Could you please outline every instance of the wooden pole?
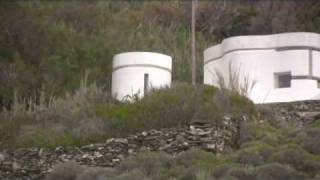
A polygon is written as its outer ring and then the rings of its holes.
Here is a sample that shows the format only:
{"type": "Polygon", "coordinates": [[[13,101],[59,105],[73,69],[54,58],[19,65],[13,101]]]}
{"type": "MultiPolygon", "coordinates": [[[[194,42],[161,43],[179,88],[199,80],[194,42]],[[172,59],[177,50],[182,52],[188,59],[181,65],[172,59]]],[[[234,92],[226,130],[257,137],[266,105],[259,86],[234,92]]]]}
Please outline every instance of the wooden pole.
{"type": "Polygon", "coordinates": [[[192,85],[196,85],[196,40],[195,35],[196,17],[196,11],[198,0],[192,0],[192,9],[191,26],[191,46],[192,64],[192,85]]]}

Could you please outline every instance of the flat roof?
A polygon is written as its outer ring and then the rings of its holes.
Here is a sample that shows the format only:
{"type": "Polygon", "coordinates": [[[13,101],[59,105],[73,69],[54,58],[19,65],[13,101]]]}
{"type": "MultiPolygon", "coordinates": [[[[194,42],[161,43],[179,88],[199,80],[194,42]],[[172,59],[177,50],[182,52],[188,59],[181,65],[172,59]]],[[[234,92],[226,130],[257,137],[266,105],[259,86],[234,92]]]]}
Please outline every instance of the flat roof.
{"type": "Polygon", "coordinates": [[[240,36],[230,37],[223,40],[220,44],[207,48],[204,52],[204,62],[205,64],[211,61],[218,59],[222,57],[226,54],[234,51],[249,50],[260,50],[277,49],[281,50],[290,49],[311,49],[320,50],[320,34],[308,32],[293,32],[289,33],[285,33],[266,35],[258,35],[240,36]]]}

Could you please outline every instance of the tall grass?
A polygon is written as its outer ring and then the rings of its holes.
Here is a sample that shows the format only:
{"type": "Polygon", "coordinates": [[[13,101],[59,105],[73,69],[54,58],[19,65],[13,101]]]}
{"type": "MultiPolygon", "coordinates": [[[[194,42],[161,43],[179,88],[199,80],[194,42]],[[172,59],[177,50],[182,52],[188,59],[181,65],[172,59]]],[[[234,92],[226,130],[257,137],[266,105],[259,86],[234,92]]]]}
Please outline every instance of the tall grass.
{"type": "Polygon", "coordinates": [[[42,100],[37,104],[32,101],[21,101],[17,100],[13,109],[1,112],[0,120],[2,137],[0,136],[2,144],[1,147],[15,146],[22,147],[34,146],[47,147],[54,147],[60,145],[80,145],[100,141],[110,137],[115,137],[124,136],[141,131],[153,129],[176,127],[182,127],[188,125],[192,120],[203,121],[215,124],[222,123],[224,115],[228,114],[232,116],[246,115],[251,116],[255,116],[255,110],[253,104],[247,99],[231,92],[225,92],[223,99],[219,98],[222,93],[213,87],[207,86],[200,86],[196,87],[186,84],[175,84],[170,88],[166,88],[159,90],[152,90],[143,99],[138,99],[134,102],[118,102],[111,97],[108,92],[94,84],[88,85],[84,81],[78,90],[71,94],[67,94],[62,98],[55,98],[53,97],[46,101],[42,100]]]}
{"type": "Polygon", "coordinates": [[[222,89],[228,89],[242,96],[249,96],[250,93],[256,84],[256,80],[255,80],[248,74],[244,74],[244,73],[241,67],[241,64],[236,66],[236,65],[229,61],[227,71],[226,69],[227,74],[225,77],[222,72],[218,70],[215,70],[215,77],[213,78],[217,78],[217,82],[219,87],[222,89]]]}
{"type": "MultiPolygon", "coordinates": [[[[86,77],[81,83],[80,88],[72,94],[66,93],[64,97],[53,97],[47,98],[43,92],[38,101],[31,99],[21,99],[15,98],[11,109],[5,109],[0,112],[0,126],[1,130],[0,143],[1,141],[0,147],[21,146],[26,146],[30,143],[40,144],[45,143],[46,139],[52,137],[52,145],[59,145],[53,141],[60,141],[64,138],[56,137],[54,136],[58,134],[64,134],[66,138],[71,134],[83,137],[101,133],[102,129],[97,125],[99,120],[95,115],[95,107],[97,103],[113,101],[109,93],[105,91],[102,87],[99,87],[95,84],[87,85],[86,77]],[[35,139],[31,140],[30,139],[34,134],[35,139]],[[60,140],[56,140],[53,138],[59,138],[60,140]],[[40,142],[33,142],[35,140],[40,142]]],[[[66,142],[70,140],[69,143],[73,143],[71,140],[65,139],[66,142]]],[[[48,145],[51,146],[49,141],[48,145]]]]}

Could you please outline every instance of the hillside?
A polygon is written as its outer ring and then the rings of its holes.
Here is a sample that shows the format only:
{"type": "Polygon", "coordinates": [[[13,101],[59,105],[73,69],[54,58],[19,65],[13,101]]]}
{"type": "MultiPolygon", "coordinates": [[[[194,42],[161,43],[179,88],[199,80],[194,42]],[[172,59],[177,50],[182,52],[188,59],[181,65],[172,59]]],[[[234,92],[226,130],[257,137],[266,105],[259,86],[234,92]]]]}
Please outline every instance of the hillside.
{"type": "Polygon", "coordinates": [[[0,1],[0,180],[31,180],[35,179],[58,180],[101,180],[110,179],[123,180],[127,179],[138,180],[207,180],[212,179],[227,180],[281,180],[285,179],[294,180],[306,179],[315,180],[320,178],[320,102],[316,101],[260,105],[256,105],[236,90],[219,89],[203,85],[203,50],[227,37],[239,35],[266,34],[296,31],[304,31],[320,33],[320,2],[316,0],[304,1],[257,1],[245,0],[223,1],[199,1],[196,30],[197,48],[197,85],[191,85],[190,16],[191,2],[179,0],[165,1],[47,1],[34,0],[30,1],[0,1]],[[115,54],[129,51],[149,51],[163,53],[172,56],[173,62],[172,76],[173,82],[171,88],[153,89],[143,98],[133,95],[133,102],[119,101],[110,96],[112,67],[112,59],[115,54]]]}
{"type": "MultiPolygon", "coordinates": [[[[31,99],[39,104],[41,94],[47,100],[53,97],[61,97],[79,88],[79,82],[88,74],[88,84],[94,82],[110,91],[112,57],[117,53],[129,51],[152,51],[167,54],[173,57],[173,80],[181,82],[190,82],[191,78],[190,23],[190,2],[178,0],[168,1],[118,1],[69,2],[39,1],[0,1],[0,106],[10,108],[15,97],[22,101],[31,99]]],[[[297,31],[320,32],[320,6],[318,0],[298,1],[264,1],[237,0],[233,1],[200,1],[198,9],[196,33],[197,45],[197,82],[202,83],[203,50],[211,45],[216,44],[223,39],[231,36],[255,34],[266,34],[297,31]]]]}
{"type": "Polygon", "coordinates": [[[272,180],[293,179],[319,179],[320,165],[320,146],[318,140],[320,136],[319,120],[320,110],[320,102],[316,101],[275,104],[257,106],[258,114],[250,118],[248,114],[241,117],[227,116],[222,117],[224,126],[207,121],[194,121],[185,126],[178,128],[153,129],[149,131],[144,131],[121,138],[111,138],[102,143],[88,145],[79,147],[75,146],[57,147],[53,149],[39,148],[28,148],[13,150],[7,150],[0,154],[0,178],[5,179],[40,179],[53,167],[53,171],[45,178],[49,180],[58,179],[65,180],[78,179],[146,179],[194,179],[199,180],[208,179],[268,179],[272,180]]]}

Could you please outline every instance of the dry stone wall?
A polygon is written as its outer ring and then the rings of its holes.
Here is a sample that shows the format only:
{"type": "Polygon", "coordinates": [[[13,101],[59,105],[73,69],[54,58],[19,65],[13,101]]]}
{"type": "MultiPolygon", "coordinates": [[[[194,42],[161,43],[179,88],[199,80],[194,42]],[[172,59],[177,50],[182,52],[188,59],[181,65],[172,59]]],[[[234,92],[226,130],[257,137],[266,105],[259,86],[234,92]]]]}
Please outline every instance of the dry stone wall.
{"type": "MultiPolygon", "coordinates": [[[[51,171],[56,164],[68,161],[75,161],[83,165],[105,167],[114,167],[127,157],[143,151],[164,151],[171,154],[176,154],[194,147],[202,148],[202,149],[216,153],[222,152],[232,144],[238,135],[238,122],[243,122],[248,118],[242,117],[237,119],[226,116],[224,118],[224,125],[216,125],[200,122],[194,122],[188,126],[183,128],[176,128],[156,130],[152,130],[139,133],[123,138],[112,138],[103,143],[90,145],[79,147],[56,147],[55,149],[33,148],[10,150],[5,150],[0,153],[0,180],[28,180],[41,179],[46,174],[51,171]]],[[[275,123],[281,123],[285,122],[299,126],[303,126],[307,124],[320,119],[320,101],[303,101],[305,102],[283,103],[263,105],[257,105],[262,109],[267,109],[268,113],[272,114],[275,123]]],[[[265,114],[259,118],[264,118],[265,114]]]]}
{"type": "MultiPolygon", "coordinates": [[[[288,103],[276,103],[261,105],[256,105],[262,109],[267,109],[266,111],[270,114],[269,116],[275,124],[279,124],[280,125],[285,123],[298,127],[303,127],[311,123],[320,119],[320,102],[318,99],[317,101],[313,100],[314,101],[304,101],[288,103]]],[[[268,117],[268,114],[263,116],[268,117]]]]}
{"type": "MultiPolygon", "coordinates": [[[[215,152],[219,152],[223,151],[232,139],[232,132],[235,129],[227,129],[226,126],[214,126],[206,123],[194,122],[193,124],[183,128],[177,128],[145,131],[125,138],[116,138],[108,139],[105,143],[95,144],[79,147],[58,147],[52,150],[40,148],[19,149],[12,151],[4,151],[0,153],[0,180],[27,180],[40,179],[46,174],[51,171],[54,165],[64,162],[73,160],[83,165],[105,167],[114,167],[129,155],[133,155],[142,151],[164,151],[171,154],[176,154],[194,147],[199,147],[208,151],[215,152]]],[[[226,121],[233,120],[228,117],[226,117],[226,121]]]]}

